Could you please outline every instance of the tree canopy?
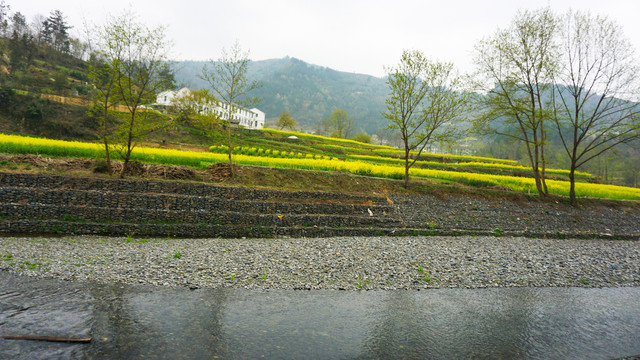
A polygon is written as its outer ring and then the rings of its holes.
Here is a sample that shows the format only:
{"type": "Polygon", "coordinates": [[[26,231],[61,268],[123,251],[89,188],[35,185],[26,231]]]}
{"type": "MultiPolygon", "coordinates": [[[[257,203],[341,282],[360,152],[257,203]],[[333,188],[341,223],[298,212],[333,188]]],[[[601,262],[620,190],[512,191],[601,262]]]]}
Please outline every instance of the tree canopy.
{"type": "Polygon", "coordinates": [[[345,110],[341,109],[334,109],[328,119],[326,119],[326,126],[330,136],[340,138],[349,138],[353,129],[354,123],[345,110]]]}
{"type": "Polygon", "coordinates": [[[236,111],[241,107],[249,107],[253,106],[259,102],[258,98],[249,96],[249,93],[262,86],[255,81],[250,81],[247,76],[248,65],[250,61],[248,52],[243,51],[238,41],[236,41],[229,51],[223,48],[221,58],[217,61],[211,60],[208,65],[203,66],[200,77],[207,82],[224,109],[222,120],[226,122],[227,134],[228,157],[231,168],[231,175],[234,175],[232,153],[233,148],[232,125],[236,111]]]}
{"type": "Polygon", "coordinates": [[[289,112],[283,111],[280,116],[276,124],[280,130],[287,128],[291,130],[295,130],[296,125],[297,127],[297,121],[288,113],[289,112]]]}
{"type": "Polygon", "coordinates": [[[150,28],[138,21],[136,15],[130,12],[124,12],[116,16],[111,16],[106,24],[95,29],[94,33],[97,48],[94,56],[103,62],[102,69],[107,72],[93,77],[96,86],[102,87],[116,97],[119,103],[127,109],[128,116],[118,117],[109,138],[115,142],[117,150],[124,160],[121,176],[125,176],[131,153],[138,142],[151,132],[168,125],[167,123],[152,121],[151,112],[145,110],[143,106],[153,101],[158,91],[164,89],[169,85],[167,56],[169,44],[165,38],[166,27],[162,26],[150,28]]]}
{"type": "Polygon", "coordinates": [[[632,48],[617,25],[606,17],[595,17],[583,12],[569,12],[563,16],[556,15],[548,7],[533,11],[520,11],[507,29],[499,29],[496,34],[481,41],[476,48],[477,89],[486,92],[487,96],[479,96],[477,106],[480,115],[475,120],[475,128],[480,133],[511,137],[525,145],[538,192],[542,196],[547,194],[545,175],[546,162],[545,151],[551,131],[555,130],[569,163],[570,199],[575,205],[575,170],[589,161],[618,145],[640,138],[640,105],[636,102],[640,97],[639,69],[632,48]]]}
{"type": "Polygon", "coordinates": [[[545,179],[545,162],[544,149],[546,132],[545,125],[550,119],[551,112],[549,104],[548,92],[551,87],[553,76],[557,62],[557,47],[553,39],[559,24],[549,8],[535,11],[523,11],[518,13],[508,28],[499,30],[495,35],[485,38],[477,45],[475,61],[479,77],[477,90],[487,92],[487,96],[479,97],[480,101],[478,105],[482,115],[476,119],[476,129],[486,134],[494,134],[511,137],[525,143],[538,192],[542,196],[547,194],[545,179]]]}
{"type": "Polygon", "coordinates": [[[583,12],[568,12],[562,20],[562,27],[558,34],[561,48],[558,67],[554,81],[555,85],[554,98],[554,122],[563,147],[570,161],[570,198],[572,203],[576,204],[575,183],[575,171],[590,160],[619,145],[632,142],[640,138],[640,104],[636,102],[640,95],[640,68],[632,47],[618,26],[608,18],[583,12]]]}
{"type": "Polygon", "coordinates": [[[399,133],[404,150],[405,170],[404,180],[406,189],[409,185],[409,170],[415,163],[426,146],[433,141],[447,142],[452,140],[460,133],[456,123],[463,119],[469,95],[461,91],[462,80],[455,71],[452,63],[445,63],[429,60],[419,50],[410,51],[404,50],[399,65],[386,69],[388,74],[387,81],[390,90],[390,94],[386,101],[387,110],[381,114],[390,121],[388,128],[399,133]],[[412,152],[417,152],[412,158],[412,152]]]}

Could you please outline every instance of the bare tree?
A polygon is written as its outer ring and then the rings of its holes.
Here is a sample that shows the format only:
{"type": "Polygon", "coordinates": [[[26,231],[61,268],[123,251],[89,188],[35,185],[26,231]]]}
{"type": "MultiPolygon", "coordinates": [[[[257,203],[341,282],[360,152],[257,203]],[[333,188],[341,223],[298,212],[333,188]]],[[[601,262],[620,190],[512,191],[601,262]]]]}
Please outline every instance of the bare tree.
{"type": "Polygon", "coordinates": [[[398,66],[386,69],[388,74],[387,83],[391,93],[386,100],[387,110],[381,114],[390,121],[388,128],[399,133],[404,149],[405,170],[404,181],[405,189],[409,184],[409,170],[415,163],[426,146],[433,141],[448,141],[454,138],[459,132],[455,123],[463,118],[465,112],[468,96],[463,92],[457,91],[461,85],[461,79],[455,72],[451,63],[443,63],[430,61],[419,51],[404,51],[398,66]],[[411,154],[414,150],[418,153],[412,159],[411,154]]]}
{"type": "Polygon", "coordinates": [[[226,122],[228,155],[232,176],[234,175],[232,155],[233,145],[232,138],[232,124],[236,118],[236,111],[242,107],[247,107],[254,106],[259,102],[258,98],[248,96],[248,93],[261,86],[258,82],[247,80],[247,74],[249,63],[249,53],[242,50],[237,40],[228,52],[223,48],[221,58],[217,61],[211,60],[208,65],[204,65],[200,77],[207,82],[215,94],[223,108],[225,113],[222,118],[226,122]]]}
{"type": "Polygon", "coordinates": [[[117,100],[115,84],[117,77],[113,67],[98,53],[94,53],[90,62],[88,72],[90,80],[93,86],[91,91],[93,100],[93,106],[88,112],[89,116],[96,120],[98,124],[99,135],[104,145],[105,151],[105,157],[108,174],[112,175],[113,171],[111,160],[110,149],[111,135],[114,130],[116,116],[113,112],[113,107],[117,104],[117,100]]]}
{"type": "Polygon", "coordinates": [[[486,92],[487,96],[480,97],[481,101],[479,105],[484,114],[475,121],[476,128],[486,134],[493,134],[510,137],[521,141],[525,144],[539,195],[546,195],[544,146],[546,137],[545,122],[551,118],[549,102],[553,76],[556,67],[557,51],[554,39],[558,22],[551,10],[547,8],[541,10],[519,12],[508,29],[500,30],[493,36],[482,40],[476,48],[476,61],[479,78],[479,90],[486,92]]]}
{"type": "Polygon", "coordinates": [[[31,24],[31,31],[33,34],[36,41],[39,45],[43,45],[45,41],[44,37],[45,29],[45,25],[46,17],[41,14],[37,14],[33,16],[31,24]]]}
{"type": "Polygon", "coordinates": [[[167,60],[168,44],[165,38],[165,27],[161,26],[150,28],[137,21],[136,16],[130,10],[116,16],[112,16],[104,27],[98,30],[98,40],[96,44],[100,54],[105,60],[109,73],[108,77],[113,77],[113,96],[117,96],[120,104],[126,107],[128,114],[122,118],[116,119],[117,123],[111,137],[114,141],[118,152],[125,162],[120,176],[124,177],[128,170],[128,166],[132,152],[140,139],[152,132],[169,124],[151,120],[151,112],[144,109],[144,105],[153,101],[156,93],[167,86],[165,75],[168,64],[167,60]]]}
{"type": "Polygon", "coordinates": [[[6,4],[4,0],[0,0],[0,36],[4,37],[7,35],[7,31],[9,26],[9,21],[8,23],[9,17],[10,5],[6,4]]]}
{"type": "Polygon", "coordinates": [[[562,54],[561,69],[555,78],[556,90],[556,109],[554,121],[564,148],[570,160],[570,202],[576,205],[575,178],[575,171],[587,162],[618,145],[630,142],[640,138],[640,107],[638,103],[640,91],[638,59],[634,55],[633,48],[617,25],[606,17],[596,16],[583,12],[568,12],[564,18],[561,34],[562,54]]]}

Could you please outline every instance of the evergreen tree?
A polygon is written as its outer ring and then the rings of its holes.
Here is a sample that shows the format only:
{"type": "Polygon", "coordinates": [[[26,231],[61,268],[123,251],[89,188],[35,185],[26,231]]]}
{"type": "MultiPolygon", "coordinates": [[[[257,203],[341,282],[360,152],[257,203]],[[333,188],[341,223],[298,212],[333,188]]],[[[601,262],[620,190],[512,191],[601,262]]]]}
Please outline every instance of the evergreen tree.
{"type": "Polygon", "coordinates": [[[29,32],[29,29],[25,16],[20,13],[21,12],[16,12],[11,18],[11,31],[12,37],[15,33],[19,36],[23,36],[22,35],[29,32]]]}
{"type": "Polygon", "coordinates": [[[46,20],[45,20],[43,28],[44,31],[43,36],[46,42],[52,46],[56,50],[66,53],[69,51],[69,37],[68,30],[73,28],[67,24],[64,16],[60,10],[54,10],[46,20]]]}

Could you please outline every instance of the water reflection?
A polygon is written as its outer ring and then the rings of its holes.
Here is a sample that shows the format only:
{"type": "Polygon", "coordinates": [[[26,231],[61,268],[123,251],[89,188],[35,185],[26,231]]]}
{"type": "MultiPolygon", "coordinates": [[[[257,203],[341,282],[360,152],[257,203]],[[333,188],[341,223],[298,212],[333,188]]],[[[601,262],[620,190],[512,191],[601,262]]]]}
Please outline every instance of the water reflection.
{"type": "Polygon", "coordinates": [[[220,328],[220,321],[226,301],[226,291],[201,291],[193,292],[183,289],[141,287],[137,288],[125,287],[116,288],[114,293],[109,293],[109,287],[103,287],[94,291],[94,296],[99,307],[98,312],[102,314],[101,322],[97,324],[94,336],[99,336],[97,345],[92,353],[98,357],[109,357],[135,359],[140,358],[195,359],[226,353],[225,346],[219,340],[223,339],[220,328]],[[101,301],[110,296],[110,301],[101,301]]]}
{"type": "MultiPolygon", "coordinates": [[[[82,287],[72,284],[63,288],[56,286],[57,282],[41,282],[26,278],[23,284],[20,278],[6,275],[0,271],[0,335],[42,335],[74,337],[86,337],[90,336],[94,323],[94,316],[92,300],[82,287]]],[[[75,344],[5,340],[0,339],[0,359],[21,359],[82,358],[86,356],[86,346],[75,344]]]]}
{"type": "Polygon", "coordinates": [[[199,290],[92,284],[37,280],[0,273],[0,334],[28,334],[74,336],[93,336],[94,341],[87,345],[0,340],[0,358],[165,358],[180,359],[203,358],[385,358],[612,358],[640,354],[640,288],[581,289],[575,288],[532,289],[528,288],[467,290],[463,289],[444,289],[424,291],[381,291],[359,292],[321,291],[258,291],[225,289],[199,290]]]}

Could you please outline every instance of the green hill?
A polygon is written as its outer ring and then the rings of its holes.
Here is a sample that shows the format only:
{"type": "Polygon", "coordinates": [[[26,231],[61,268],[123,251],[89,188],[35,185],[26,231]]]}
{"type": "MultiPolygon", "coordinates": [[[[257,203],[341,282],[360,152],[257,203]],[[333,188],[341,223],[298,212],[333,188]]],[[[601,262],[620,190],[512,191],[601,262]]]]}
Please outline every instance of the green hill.
{"type": "MultiPolygon", "coordinates": [[[[252,62],[248,74],[250,79],[259,81],[263,86],[253,94],[263,99],[258,107],[267,114],[267,118],[273,121],[278,118],[282,111],[287,111],[299,122],[303,129],[310,130],[317,126],[318,122],[328,117],[335,108],[344,109],[354,121],[354,132],[363,131],[371,134],[387,125],[381,114],[384,109],[384,101],[388,90],[384,79],[362,74],[347,73],[309,64],[295,58],[285,57],[286,58],[252,62]]],[[[176,81],[192,88],[207,88],[208,84],[198,77],[205,62],[191,61],[184,61],[176,64],[176,81]]]]}

